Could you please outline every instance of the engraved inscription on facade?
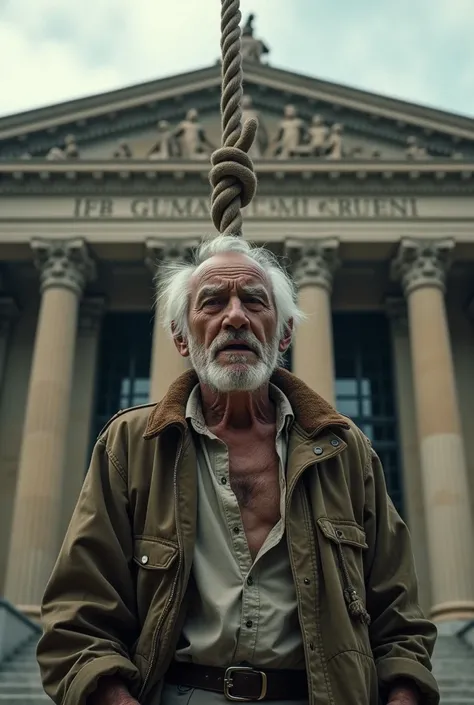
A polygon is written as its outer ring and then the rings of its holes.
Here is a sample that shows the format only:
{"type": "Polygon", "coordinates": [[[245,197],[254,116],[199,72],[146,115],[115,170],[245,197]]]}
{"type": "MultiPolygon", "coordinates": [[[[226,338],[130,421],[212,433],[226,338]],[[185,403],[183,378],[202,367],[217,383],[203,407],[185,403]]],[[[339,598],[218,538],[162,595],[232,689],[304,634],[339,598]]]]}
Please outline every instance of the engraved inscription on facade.
{"type": "MultiPolygon", "coordinates": [[[[252,219],[352,219],[385,219],[415,218],[419,216],[417,199],[404,197],[349,197],[257,196],[244,211],[246,217],[252,219]]],[[[114,198],[110,197],[99,198],[87,197],[75,199],[72,216],[79,219],[102,220],[106,219],[169,220],[185,219],[200,220],[209,218],[209,200],[204,197],[192,197],[156,196],[149,197],[114,198]]]]}

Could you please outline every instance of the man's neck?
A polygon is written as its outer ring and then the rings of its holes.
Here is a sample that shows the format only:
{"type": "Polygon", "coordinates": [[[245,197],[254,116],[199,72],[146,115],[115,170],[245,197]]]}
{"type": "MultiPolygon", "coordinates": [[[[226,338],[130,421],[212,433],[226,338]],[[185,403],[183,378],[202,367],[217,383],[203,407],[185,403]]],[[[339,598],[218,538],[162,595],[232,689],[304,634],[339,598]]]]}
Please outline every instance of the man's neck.
{"type": "Polygon", "coordinates": [[[276,412],[275,406],[270,397],[268,383],[254,392],[238,392],[222,393],[216,392],[201,383],[200,387],[203,413],[207,426],[215,432],[225,433],[226,431],[249,430],[257,426],[275,424],[276,412]]]}

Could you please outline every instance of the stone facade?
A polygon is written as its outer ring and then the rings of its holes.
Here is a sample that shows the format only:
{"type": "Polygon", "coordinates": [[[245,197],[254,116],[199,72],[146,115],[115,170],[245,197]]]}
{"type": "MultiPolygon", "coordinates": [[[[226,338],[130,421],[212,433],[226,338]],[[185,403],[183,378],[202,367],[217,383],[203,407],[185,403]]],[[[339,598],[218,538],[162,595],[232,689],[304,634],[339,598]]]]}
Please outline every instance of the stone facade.
{"type": "MultiPolygon", "coordinates": [[[[345,381],[340,336],[334,334],[334,315],[378,312],[389,329],[392,366],[379,372],[393,384],[398,465],[404,497],[404,514],[412,532],[423,606],[440,622],[474,618],[474,447],[470,444],[474,417],[474,121],[384,99],[272,69],[250,52],[246,62],[245,111],[258,115],[262,128],[254,157],[259,183],[258,196],[244,214],[245,237],[273,249],[294,275],[305,320],[295,334],[291,369],[335,405],[343,404],[345,381]]],[[[192,246],[213,232],[209,212],[209,151],[219,143],[219,70],[218,66],[183,76],[71,104],[69,113],[53,108],[0,120],[0,475],[2,482],[0,525],[10,544],[0,543],[0,580],[5,596],[27,612],[34,613],[81,486],[94,436],[99,378],[105,366],[99,360],[104,323],[111,314],[124,311],[150,317],[147,379],[152,401],[162,396],[172,379],[185,367],[153,313],[154,289],[160,261],[187,260],[192,246]]],[[[360,404],[381,402],[375,391],[369,400],[360,390],[360,404]]],[[[377,366],[377,330],[371,360],[377,366]]]]}

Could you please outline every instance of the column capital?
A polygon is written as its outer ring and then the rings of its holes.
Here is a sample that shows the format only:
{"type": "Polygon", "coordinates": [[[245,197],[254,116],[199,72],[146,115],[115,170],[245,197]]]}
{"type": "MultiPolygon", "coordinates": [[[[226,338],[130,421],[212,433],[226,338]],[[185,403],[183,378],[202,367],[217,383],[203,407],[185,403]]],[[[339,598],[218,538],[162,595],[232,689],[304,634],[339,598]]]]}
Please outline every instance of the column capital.
{"type": "Polygon", "coordinates": [[[59,287],[68,288],[78,295],[81,296],[87,281],[94,279],[96,275],[96,268],[84,238],[77,238],[65,240],[53,240],[38,238],[34,238],[30,244],[34,254],[35,265],[40,272],[41,282],[41,291],[53,287],[59,287]]]}
{"type": "Polygon", "coordinates": [[[106,305],[105,297],[98,296],[96,297],[88,297],[83,299],[80,304],[78,326],[80,334],[93,334],[97,332],[99,328],[105,311],[106,305]]]}
{"type": "Polygon", "coordinates": [[[19,314],[19,309],[13,297],[5,295],[0,295],[0,336],[7,335],[9,332],[12,324],[19,314]]]}
{"type": "Polygon", "coordinates": [[[417,240],[409,238],[402,238],[396,256],[392,262],[391,269],[392,277],[401,282],[405,295],[409,294],[417,288],[425,286],[438,287],[444,291],[447,272],[452,262],[452,256],[455,244],[454,239],[448,238],[437,240],[417,240]]]}
{"type": "Polygon", "coordinates": [[[335,238],[317,239],[308,240],[304,239],[290,239],[285,242],[285,249],[291,263],[295,283],[298,289],[307,286],[313,286],[322,287],[331,293],[334,273],[340,265],[339,252],[339,240],[335,238]]]}
{"type": "Polygon", "coordinates": [[[145,242],[145,247],[146,253],[145,258],[145,262],[148,268],[155,274],[161,262],[171,262],[182,263],[189,260],[193,250],[200,245],[200,240],[196,238],[192,239],[183,239],[147,238],[145,242]]]}
{"type": "Polygon", "coordinates": [[[392,324],[398,331],[406,333],[409,329],[408,320],[408,312],[405,298],[400,296],[398,297],[387,297],[385,300],[385,311],[392,324]]]}

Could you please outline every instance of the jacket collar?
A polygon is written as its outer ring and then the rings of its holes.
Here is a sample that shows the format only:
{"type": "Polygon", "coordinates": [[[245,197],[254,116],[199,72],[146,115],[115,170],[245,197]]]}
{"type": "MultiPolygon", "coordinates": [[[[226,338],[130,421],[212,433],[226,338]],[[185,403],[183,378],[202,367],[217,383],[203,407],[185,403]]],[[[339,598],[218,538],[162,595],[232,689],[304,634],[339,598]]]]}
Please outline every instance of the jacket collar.
{"type": "MultiPolygon", "coordinates": [[[[349,425],[346,418],[335,410],[332,406],[295,376],[282,368],[277,368],[271,378],[271,382],[281,389],[288,399],[295,414],[295,421],[307,437],[313,436],[323,429],[332,426],[336,426],[348,429],[349,425]]],[[[185,414],[187,401],[192,390],[198,382],[198,378],[193,369],[181,375],[173,382],[164,398],[152,408],[144,435],[144,439],[152,439],[167,427],[173,425],[186,426],[185,414]]]]}

